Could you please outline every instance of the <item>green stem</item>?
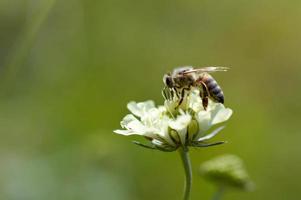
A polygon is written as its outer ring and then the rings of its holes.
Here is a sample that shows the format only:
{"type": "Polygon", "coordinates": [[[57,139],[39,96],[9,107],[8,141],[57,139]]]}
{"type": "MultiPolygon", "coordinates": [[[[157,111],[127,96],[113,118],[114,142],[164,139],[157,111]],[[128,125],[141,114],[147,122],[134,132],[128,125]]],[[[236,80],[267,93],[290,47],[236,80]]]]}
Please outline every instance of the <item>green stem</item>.
{"type": "Polygon", "coordinates": [[[224,193],[224,187],[220,186],[219,186],[213,196],[212,200],[221,200],[224,193]]]}
{"type": "Polygon", "coordinates": [[[179,151],[181,157],[185,172],[185,180],[184,191],[184,195],[183,199],[185,200],[189,200],[190,198],[191,189],[192,183],[192,172],[190,159],[189,155],[189,151],[187,147],[181,147],[180,146],[179,151]]]}

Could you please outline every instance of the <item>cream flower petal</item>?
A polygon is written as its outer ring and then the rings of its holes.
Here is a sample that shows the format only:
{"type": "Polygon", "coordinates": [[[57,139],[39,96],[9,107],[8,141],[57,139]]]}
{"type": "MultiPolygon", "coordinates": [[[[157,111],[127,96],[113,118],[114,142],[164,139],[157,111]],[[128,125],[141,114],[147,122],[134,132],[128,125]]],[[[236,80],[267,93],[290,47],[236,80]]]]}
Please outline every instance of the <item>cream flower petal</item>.
{"type": "Polygon", "coordinates": [[[200,111],[200,112],[196,114],[196,118],[198,122],[200,131],[204,132],[205,131],[209,129],[211,125],[210,120],[211,122],[211,113],[207,111],[200,111]]]}
{"type": "Polygon", "coordinates": [[[128,130],[114,130],[113,132],[118,134],[128,136],[129,135],[133,135],[134,133],[132,131],[128,130]]]}
{"type": "Polygon", "coordinates": [[[160,117],[161,113],[159,109],[155,108],[152,108],[148,110],[147,114],[146,114],[141,117],[141,121],[148,126],[150,126],[160,119],[160,117]]]}
{"type": "Polygon", "coordinates": [[[225,108],[223,104],[218,104],[215,109],[213,113],[212,114],[212,120],[211,125],[215,125],[216,124],[221,123],[228,120],[231,116],[233,112],[230,108],[225,108]]]}
{"type": "Polygon", "coordinates": [[[229,108],[225,108],[225,106],[223,104],[210,101],[209,104],[208,109],[205,111],[200,111],[200,112],[196,114],[196,118],[199,124],[199,131],[197,139],[198,138],[203,137],[205,132],[211,128],[213,126],[219,123],[225,122],[226,121],[230,118],[232,114],[232,110],[229,108]]]}
{"type": "Polygon", "coordinates": [[[225,126],[222,126],[216,129],[212,132],[211,133],[206,135],[202,137],[197,139],[197,141],[205,141],[210,139],[216,135],[223,129],[224,129],[225,126]]]}
{"type": "Polygon", "coordinates": [[[128,130],[115,130],[114,132],[118,134],[127,135],[139,135],[148,136],[150,137],[154,135],[150,130],[149,128],[145,126],[136,118],[131,114],[129,114],[125,116],[121,122],[121,127],[126,129],[128,130]]]}
{"type": "Polygon", "coordinates": [[[127,107],[130,111],[131,112],[135,115],[139,117],[143,117],[150,109],[155,108],[155,103],[151,100],[147,100],[149,101],[141,102],[137,103],[133,101],[128,103],[127,106],[127,107]]]}
{"type": "Polygon", "coordinates": [[[153,108],[148,111],[147,115],[145,115],[141,118],[141,122],[146,126],[148,127],[152,127],[152,131],[159,136],[165,139],[165,141],[172,145],[174,145],[174,143],[170,137],[168,133],[168,130],[169,122],[171,119],[167,116],[165,115],[166,109],[163,107],[159,107],[157,108],[153,108]]]}

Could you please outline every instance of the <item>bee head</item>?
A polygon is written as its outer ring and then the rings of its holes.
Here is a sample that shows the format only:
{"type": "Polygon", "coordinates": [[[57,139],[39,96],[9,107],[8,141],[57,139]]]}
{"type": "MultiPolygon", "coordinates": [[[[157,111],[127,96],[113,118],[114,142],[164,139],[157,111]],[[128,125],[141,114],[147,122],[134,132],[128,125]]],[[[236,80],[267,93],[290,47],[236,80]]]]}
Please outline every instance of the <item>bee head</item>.
{"type": "Polygon", "coordinates": [[[174,87],[174,85],[171,75],[168,73],[169,74],[165,74],[163,78],[163,81],[166,86],[170,88],[174,87]]]}

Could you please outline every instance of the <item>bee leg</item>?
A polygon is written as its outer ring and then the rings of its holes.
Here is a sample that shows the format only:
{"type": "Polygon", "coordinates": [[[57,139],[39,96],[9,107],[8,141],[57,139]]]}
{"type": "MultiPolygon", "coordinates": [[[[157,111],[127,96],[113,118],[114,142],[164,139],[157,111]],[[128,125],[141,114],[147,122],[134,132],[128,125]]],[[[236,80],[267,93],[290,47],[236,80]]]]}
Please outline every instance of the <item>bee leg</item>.
{"type": "Polygon", "coordinates": [[[178,99],[179,98],[180,98],[178,91],[175,87],[173,90],[175,93],[178,99]]]}
{"type": "Polygon", "coordinates": [[[166,87],[164,87],[161,92],[164,99],[167,100],[168,96],[167,98],[166,90],[166,87]]]}
{"type": "Polygon", "coordinates": [[[174,90],[171,89],[170,92],[170,96],[169,100],[172,100],[174,97],[174,90]]]}
{"type": "Polygon", "coordinates": [[[163,96],[165,100],[170,100],[171,98],[171,94],[172,96],[170,89],[168,87],[164,87],[162,90],[162,96],[163,96]]]}
{"type": "Polygon", "coordinates": [[[185,89],[184,87],[181,91],[180,101],[179,102],[177,106],[176,105],[176,109],[181,105],[184,99],[185,95],[185,89]]]}
{"type": "Polygon", "coordinates": [[[200,93],[200,97],[202,98],[202,103],[204,110],[206,110],[208,106],[208,96],[209,98],[208,90],[206,86],[203,82],[201,82],[202,90],[200,93]]]}

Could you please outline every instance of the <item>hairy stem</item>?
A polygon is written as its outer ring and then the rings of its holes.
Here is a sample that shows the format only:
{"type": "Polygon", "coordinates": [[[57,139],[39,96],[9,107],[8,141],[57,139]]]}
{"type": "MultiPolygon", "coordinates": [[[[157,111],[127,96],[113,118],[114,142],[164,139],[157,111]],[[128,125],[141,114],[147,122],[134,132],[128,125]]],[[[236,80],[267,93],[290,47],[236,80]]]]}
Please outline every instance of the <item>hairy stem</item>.
{"type": "Polygon", "coordinates": [[[184,146],[179,148],[179,152],[181,157],[185,172],[185,178],[184,191],[184,195],[183,199],[185,200],[189,200],[190,198],[191,189],[192,185],[192,177],[191,162],[190,160],[188,148],[184,146]]]}

